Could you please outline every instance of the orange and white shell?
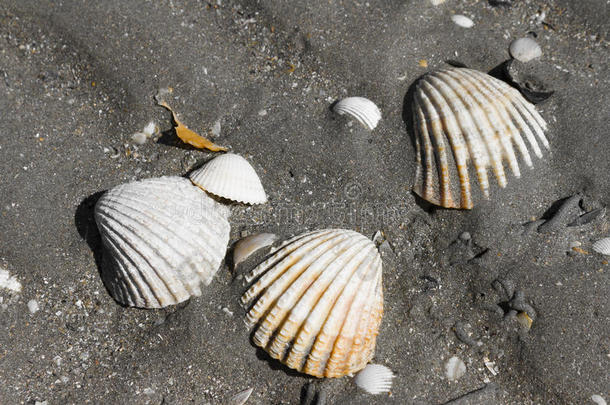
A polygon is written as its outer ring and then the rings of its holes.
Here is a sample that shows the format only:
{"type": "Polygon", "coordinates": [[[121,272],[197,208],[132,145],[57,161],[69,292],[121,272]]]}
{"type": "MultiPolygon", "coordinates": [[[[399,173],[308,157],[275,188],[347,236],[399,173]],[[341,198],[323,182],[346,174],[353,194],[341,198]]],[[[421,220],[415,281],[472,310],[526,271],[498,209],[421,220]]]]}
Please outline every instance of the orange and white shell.
{"type": "Polygon", "coordinates": [[[162,177],[143,180],[117,186],[105,193],[98,201],[95,208],[95,219],[111,266],[102,269],[103,280],[111,295],[119,302],[125,305],[146,308],[160,308],[182,302],[193,296],[201,296],[201,284],[209,285],[225,256],[231,227],[228,222],[230,210],[181,177],[162,177]]]}
{"type": "Polygon", "coordinates": [[[542,158],[542,148],[550,148],[545,133],[547,125],[533,105],[524,99],[518,91],[502,81],[479,71],[463,68],[451,68],[428,73],[418,81],[413,102],[413,121],[417,154],[417,167],[414,190],[422,198],[434,204],[449,208],[471,209],[474,204],[469,170],[471,161],[483,196],[489,199],[490,189],[488,168],[492,169],[499,186],[503,188],[508,184],[504,166],[505,162],[516,178],[520,177],[519,159],[532,168],[531,149],[536,157],[542,158]]]}
{"type": "Polygon", "coordinates": [[[204,190],[217,196],[231,200],[248,204],[259,204],[267,202],[267,197],[257,173],[247,160],[241,156],[234,154],[228,153],[219,156],[213,159],[200,168],[192,172],[189,177],[193,183],[204,190]]]}
{"type": "Polygon", "coordinates": [[[362,370],[373,356],[379,327],[383,314],[382,261],[373,241],[353,230],[330,229],[303,234],[285,242],[247,276],[246,281],[257,280],[242,297],[242,303],[249,304],[255,300],[247,315],[246,323],[249,328],[254,328],[253,339],[255,344],[266,350],[269,355],[291,368],[316,377],[339,377],[362,370]]]}

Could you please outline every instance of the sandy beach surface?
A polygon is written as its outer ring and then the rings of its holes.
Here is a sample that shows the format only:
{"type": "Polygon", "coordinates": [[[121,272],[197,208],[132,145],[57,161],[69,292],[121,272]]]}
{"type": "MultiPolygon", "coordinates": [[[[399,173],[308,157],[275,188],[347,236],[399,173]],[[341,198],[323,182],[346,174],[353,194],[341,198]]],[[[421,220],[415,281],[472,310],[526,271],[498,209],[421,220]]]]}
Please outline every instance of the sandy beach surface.
{"type": "Polygon", "coordinates": [[[505,1],[509,6],[481,0],[449,0],[435,7],[430,0],[373,1],[189,0],[3,0],[0,5],[0,404],[227,404],[232,395],[253,387],[248,404],[599,404],[610,399],[610,259],[592,251],[593,242],[610,235],[608,214],[581,225],[569,226],[579,215],[610,205],[610,189],[608,5],[606,0],[505,1]],[[231,244],[244,235],[271,231],[283,239],[310,230],[336,227],[356,230],[369,237],[382,230],[387,242],[381,252],[383,261],[384,314],[373,362],[388,366],[396,375],[391,392],[372,397],[356,387],[352,378],[316,379],[286,368],[251,343],[239,298],[246,288],[239,276],[263,259],[263,251],[235,269],[224,263],[201,297],[159,311],[120,307],[108,294],[98,271],[103,251],[92,213],[101,192],[128,181],[166,175],[184,175],[215,155],[180,143],[173,132],[170,112],[155,104],[154,95],[171,86],[171,104],[186,125],[247,158],[258,172],[270,200],[266,205],[231,207],[231,244]],[[436,209],[417,200],[411,191],[416,168],[409,89],[420,76],[453,60],[487,73],[508,59],[512,40],[530,35],[542,47],[542,56],[523,65],[555,93],[536,107],[549,125],[550,150],[518,179],[510,175],[505,190],[493,185],[491,197],[470,211],[436,209]],[[378,127],[370,132],[355,120],[332,113],[331,103],[349,95],[373,99],[384,115],[378,127]],[[152,120],[158,124],[163,136],[138,146],[131,137],[152,120]],[[454,355],[465,363],[466,372],[454,382],[447,379],[445,365],[454,355]],[[475,23],[470,29],[456,25],[450,17],[462,13],[475,23]],[[529,330],[516,315],[525,312],[534,320],[529,330]],[[523,225],[542,218],[546,227],[523,225]]]}

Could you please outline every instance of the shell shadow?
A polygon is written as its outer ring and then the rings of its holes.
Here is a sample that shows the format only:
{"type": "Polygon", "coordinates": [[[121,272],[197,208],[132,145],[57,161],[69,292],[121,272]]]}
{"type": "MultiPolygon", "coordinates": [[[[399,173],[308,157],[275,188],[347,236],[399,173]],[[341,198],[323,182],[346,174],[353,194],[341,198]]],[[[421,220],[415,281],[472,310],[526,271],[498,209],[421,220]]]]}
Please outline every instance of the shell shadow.
{"type": "MultiPolygon", "coordinates": [[[[413,107],[415,91],[419,82],[425,75],[425,74],[418,77],[409,87],[403,99],[402,119],[405,124],[407,133],[408,133],[412,149],[416,152],[416,145],[413,116],[413,107]]],[[[423,210],[428,213],[433,213],[438,207],[422,198],[413,191],[410,192],[414,196],[416,204],[423,210]]]]}
{"type": "MultiPolygon", "coordinates": [[[[113,285],[110,281],[114,279],[114,270],[104,254],[104,250],[100,234],[95,221],[94,216],[95,205],[100,198],[107,190],[94,193],[82,200],[75,211],[74,220],[75,226],[79,234],[87,244],[94,256],[94,260],[99,274],[106,289],[110,296],[114,297],[109,286],[113,285]]],[[[115,300],[121,306],[126,307],[125,305],[115,300]]]]}
{"type": "Polygon", "coordinates": [[[256,348],[256,355],[259,360],[264,361],[268,363],[270,368],[275,371],[280,370],[292,377],[300,377],[305,379],[312,378],[305,374],[290,368],[279,361],[273,358],[266,352],[261,348],[257,346],[253,343],[252,339],[250,339],[250,344],[256,348]]]}

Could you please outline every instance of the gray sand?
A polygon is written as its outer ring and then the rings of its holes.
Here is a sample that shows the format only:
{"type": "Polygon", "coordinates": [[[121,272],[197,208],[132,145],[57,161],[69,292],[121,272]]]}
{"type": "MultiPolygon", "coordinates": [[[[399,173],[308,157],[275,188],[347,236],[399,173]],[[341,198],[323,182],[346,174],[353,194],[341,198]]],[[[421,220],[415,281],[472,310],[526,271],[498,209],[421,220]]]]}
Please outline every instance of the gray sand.
{"type": "MultiPolygon", "coordinates": [[[[590,250],[591,242],[610,234],[608,216],[581,226],[565,227],[569,219],[559,218],[543,234],[535,228],[523,235],[524,223],[541,218],[557,200],[582,192],[581,213],[610,204],[610,166],[608,156],[608,3],[602,0],[513,1],[513,8],[490,7],[486,1],[449,1],[435,8],[429,1],[197,1],[175,0],[146,1],[6,0],[0,4],[0,173],[0,266],[24,285],[20,294],[0,288],[0,404],[36,403],[216,404],[247,387],[255,387],[248,404],[299,404],[309,382],[327,404],[466,404],[591,403],[594,393],[610,400],[609,265],[590,250]],[[284,368],[250,343],[238,299],[245,288],[224,265],[202,296],[166,310],[152,311],[122,308],[110,298],[99,276],[100,241],[90,214],[99,192],[130,180],[165,175],[182,175],[214,155],[182,145],[172,133],[170,113],[154,104],[153,95],[167,85],[173,87],[173,106],[192,129],[206,133],[220,120],[221,130],[216,141],[249,158],[259,173],[271,201],[263,206],[233,208],[231,240],[252,232],[275,232],[283,238],[308,230],[342,226],[370,236],[383,229],[389,243],[383,251],[385,310],[374,361],[388,366],[397,374],[391,395],[370,396],[357,389],[350,378],[316,380],[284,368]],[[517,179],[469,212],[431,209],[419,204],[410,191],[415,171],[415,152],[403,117],[409,116],[408,88],[419,76],[453,58],[485,72],[507,60],[510,41],[535,31],[544,56],[533,63],[555,94],[538,108],[550,126],[551,153],[517,179]],[[385,117],[372,133],[353,120],[331,114],[329,104],[350,94],[374,99],[385,117]],[[165,133],[160,142],[134,146],[130,136],[154,119],[165,133]],[[455,354],[466,363],[466,375],[452,383],[445,378],[444,363],[455,354]],[[529,333],[513,317],[524,308],[536,313],[529,333]],[[454,12],[470,16],[476,24],[467,30],[449,20],[454,12]],[[541,9],[547,13],[543,23],[534,19],[541,9]],[[581,253],[569,250],[573,242],[580,242],[581,253]],[[457,238],[467,230],[471,240],[457,238]]],[[[237,269],[242,272],[260,260],[260,254],[237,269]]]]}

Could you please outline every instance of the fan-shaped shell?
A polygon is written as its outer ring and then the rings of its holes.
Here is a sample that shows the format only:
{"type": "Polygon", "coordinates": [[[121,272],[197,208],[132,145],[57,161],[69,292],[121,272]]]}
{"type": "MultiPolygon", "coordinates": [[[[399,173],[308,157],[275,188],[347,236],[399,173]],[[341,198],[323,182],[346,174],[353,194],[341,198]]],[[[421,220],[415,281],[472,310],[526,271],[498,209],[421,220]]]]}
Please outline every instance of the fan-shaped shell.
{"type": "Polygon", "coordinates": [[[505,83],[484,73],[464,68],[452,68],[426,74],[417,84],[413,105],[415,138],[417,153],[417,167],[414,190],[422,198],[434,204],[449,208],[462,208],[469,209],[473,207],[469,163],[472,162],[484,197],[489,198],[488,168],[491,167],[500,187],[506,187],[507,180],[503,163],[507,163],[515,177],[521,177],[517,154],[529,168],[533,164],[527,144],[538,158],[542,157],[541,146],[548,148],[549,144],[544,133],[547,125],[534,106],[523,98],[518,91],[505,83]]]}
{"type": "Polygon", "coordinates": [[[383,365],[377,364],[369,364],[355,376],[354,381],[356,385],[368,393],[374,395],[376,395],[391,391],[392,381],[395,376],[389,368],[383,365]]]}
{"type": "Polygon", "coordinates": [[[593,250],[596,252],[601,254],[610,256],[610,237],[609,237],[596,241],[592,246],[593,250]]]}
{"type": "Polygon", "coordinates": [[[348,97],[338,102],[334,107],[335,112],[340,115],[348,114],[355,118],[363,125],[372,131],[376,127],[381,117],[381,112],[374,102],[364,97],[348,97]]]}
{"type": "Polygon", "coordinates": [[[112,296],[119,302],[125,305],[148,308],[158,308],[176,304],[201,294],[200,283],[209,284],[217,271],[225,255],[229,238],[230,226],[228,222],[229,209],[219,203],[191,184],[189,180],[179,177],[161,177],[120,185],[110,190],[101,197],[95,206],[95,218],[111,267],[104,270],[104,281],[112,296]]]}
{"type": "Polygon", "coordinates": [[[256,300],[247,315],[246,324],[250,329],[256,326],[253,336],[254,342],[265,350],[274,358],[294,369],[318,377],[339,377],[363,369],[373,356],[376,339],[383,312],[382,265],[380,256],[373,241],[354,231],[336,229],[317,231],[304,234],[287,241],[246,277],[247,282],[258,279],[241,298],[244,305],[256,300]]]}
{"type": "Polygon", "coordinates": [[[267,197],[260,180],[254,169],[247,160],[240,156],[235,154],[228,153],[214,158],[199,169],[194,171],[190,174],[190,178],[193,183],[204,190],[217,196],[235,201],[251,204],[258,204],[267,202],[267,197]]]}

